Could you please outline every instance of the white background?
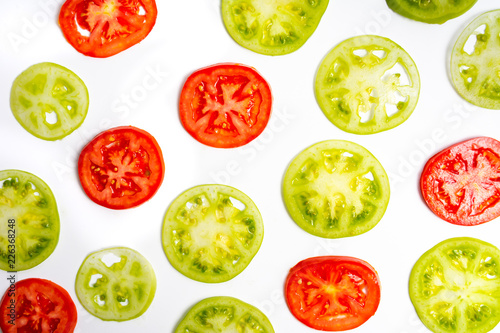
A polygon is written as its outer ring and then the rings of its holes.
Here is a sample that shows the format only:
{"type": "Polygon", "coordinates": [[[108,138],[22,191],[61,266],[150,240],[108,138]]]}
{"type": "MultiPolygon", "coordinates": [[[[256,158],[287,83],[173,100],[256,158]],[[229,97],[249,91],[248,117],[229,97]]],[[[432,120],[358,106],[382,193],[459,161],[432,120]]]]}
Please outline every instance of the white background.
{"type": "MultiPolygon", "coordinates": [[[[498,220],[474,227],[453,226],[433,215],[420,197],[418,182],[422,167],[431,155],[457,142],[477,136],[490,136],[499,139],[500,111],[482,109],[468,104],[456,94],[450,82],[448,67],[450,51],[458,35],[474,17],[499,5],[494,0],[481,0],[465,14],[442,25],[429,25],[406,19],[390,11],[383,0],[331,1],[315,33],[301,49],[289,55],[273,57],[253,53],[235,43],[224,29],[218,0],[157,1],[158,17],[154,29],[144,41],[128,50],[107,59],[94,59],[78,53],[65,40],[56,21],[62,0],[3,1],[0,20],[0,169],[19,169],[34,173],[48,183],[56,197],[61,219],[60,241],[53,254],[39,266],[18,274],[19,279],[34,277],[50,279],[67,289],[77,305],[79,316],[76,332],[171,332],[186,311],[203,298],[222,295],[233,296],[258,307],[268,316],[277,332],[313,332],[293,318],[284,302],[282,289],[288,270],[302,259],[318,255],[348,255],[364,259],[377,269],[381,279],[382,297],[377,314],[354,332],[426,332],[415,313],[408,295],[407,286],[411,268],[420,255],[440,241],[457,236],[473,236],[500,246],[500,225],[498,220]],[[346,139],[363,145],[378,158],[391,178],[391,198],[386,214],[375,228],[360,236],[334,240],[317,238],[298,228],[286,212],[281,195],[281,181],[288,164],[300,151],[314,143],[328,139],[346,139]],[[376,34],[390,38],[403,47],[416,62],[421,78],[420,100],[412,116],[397,128],[371,136],[359,136],[343,132],[328,121],[315,102],[313,82],[318,65],[329,50],[344,39],[360,34],[376,34]],[[244,272],[229,282],[214,285],[191,281],[172,268],[162,250],[161,229],[166,209],[175,197],[192,186],[208,183],[225,183],[240,189],[252,198],[261,211],[265,225],[265,236],[261,249],[244,272]],[[192,139],[180,124],[177,107],[179,93],[185,78],[197,68],[221,62],[237,62],[255,67],[271,85],[274,97],[273,115],[264,133],[249,145],[236,149],[224,150],[207,147],[192,139]],[[118,125],[132,125],[146,130],[155,136],[163,151],[166,169],[163,185],[151,200],[137,208],[123,211],[108,210],[91,202],[82,191],[77,177],[76,162],[82,147],[99,132],[118,125]],[[122,323],[104,322],[88,314],[78,302],[74,290],[74,279],[81,262],[91,252],[111,246],[126,246],[137,250],[151,262],[156,272],[158,284],[155,298],[148,311],[139,318],[122,323]],[[15,77],[31,65],[46,61],[54,62],[73,70],[87,84],[90,96],[89,112],[81,128],[62,140],[54,142],[40,140],[25,131],[15,120],[9,108],[10,87],[15,77]]],[[[0,291],[7,288],[7,273],[0,274],[0,291]]]]}

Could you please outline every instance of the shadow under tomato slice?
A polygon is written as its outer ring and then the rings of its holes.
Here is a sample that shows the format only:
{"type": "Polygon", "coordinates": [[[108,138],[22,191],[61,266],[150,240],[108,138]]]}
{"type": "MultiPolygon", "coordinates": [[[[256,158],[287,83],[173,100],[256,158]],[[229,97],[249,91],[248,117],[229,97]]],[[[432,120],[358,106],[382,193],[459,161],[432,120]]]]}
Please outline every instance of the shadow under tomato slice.
{"type": "Polygon", "coordinates": [[[469,226],[488,222],[500,215],[500,142],[492,138],[484,137],[479,137],[453,145],[437,154],[428,161],[424,168],[421,178],[421,191],[424,199],[431,210],[441,218],[450,223],[469,226]]]}
{"type": "Polygon", "coordinates": [[[8,288],[3,297],[0,306],[0,329],[5,333],[25,332],[26,333],[46,332],[61,333],[72,333],[77,323],[77,311],[75,305],[67,291],[60,286],[50,281],[36,278],[31,278],[18,281],[13,288],[8,288]],[[14,305],[15,308],[14,313],[15,320],[11,318],[12,310],[8,307],[14,305]]]}
{"type": "Polygon", "coordinates": [[[82,151],[79,158],[78,167],[79,177],[84,190],[91,200],[102,206],[113,209],[123,209],[135,207],[150,199],[159,188],[163,180],[164,172],[164,164],[161,150],[155,139],[147,132],[133,126],[114,128],[101,133],[92,140],[82,151]]]}
{"type": "Polygon", "coordinates": [[[269,85],[252,67],[236,64],[219,64],[201,69],[195,72],[186,80],[181,93],[179,109],[181,122],[186,130],[198,141],[209,146],[220,148],[232,148],[244,145],[256,138],[265,128],[269,120],[272,104],[272,97],[269,85]]]}
{"type": "Polygon", "coordinates": [[[336,256],[326,256],[322,257],[313,257],[300,262],[290,270],[285,286],[285,293],[286,301],[291,312],[300,322],[314,329],[328,331],[342,331],[352,329],[361,325],[374,315],[380,302],[380,287],[378,275],[374,269],[366,262],[357,258],[336,256]]]}
{"type": "Polygon", "coordinates": [[[88,56],[104,58],[114,55],[142,41],[151,31],[156,21],[157,11],[155,0],[67,0],[60,9],[59,22],[63,33],[68,42],[79,52],[88,56]]]}

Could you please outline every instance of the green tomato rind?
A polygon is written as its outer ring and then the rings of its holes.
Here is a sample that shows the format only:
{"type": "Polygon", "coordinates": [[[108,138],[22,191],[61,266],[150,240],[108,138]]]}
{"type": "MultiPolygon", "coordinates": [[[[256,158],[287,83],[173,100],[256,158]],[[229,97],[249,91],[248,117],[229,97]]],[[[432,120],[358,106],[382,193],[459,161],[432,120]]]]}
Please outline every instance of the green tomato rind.
{"type": "Polygon", "coordinates": [[[495,10],[484,13],[473,20],[463,31],[458,38],[452,50],[450,65],[450,70],[453,84],[457,92],[467,101],[477,106],[489,109],[500,109],[500,60],[500,10],[495,10]],[[469,50],[471,41],[474,42],[474,50],[469,50]],[[480,28],[484,26],[484,31],[480,28]]]}
{"type": "Polygon", "coordinates": [[[409,295],[417,313],[423,324],[434,333],[483,333],[488,332],[496,326],[500,320],[500,250],[493,245],[475,238],[463,237],[448,239],[438,244],[423,254],[414,265],[409,280],[409,295]]]}
{"type": "Polygon", "coordinates": [[[105,321],[125,321],[139,317],[148,309],[153,300],[156,289],[156,277],[152,266],[141,254],[132,249],[124,247],[115,247],[94,252],[87,256],[81,265],[77,274],[75,284],[76,295],[84,308],[93,315],[105,321]],[[110,258],[120,258],[119,262],[112,261],[108,266],[110,258]]]}
{"type": "Polygon", "coordinates": [[[53,252],[58,244],[60,228],[60,221],[56,201],[51,189],[43,180],[28,172],[17,170],[2,170],[0,174],[0,269],[7,271],[23,271],[37,266],[49,257],[53,252]],[[14,239],[14,244],[9,240],[14,239]]]}
{"type": "Polygon", "coordinates": [[[230,333],[234,332],[257,333],[273,333],[275,332],[271,323],[267,317],[257,308],[236,298],[223,296],[219,296],[205,299],[199,302],[191,308],[178,325],[173,333],[204,333],[209,332],[230,333]]]}
{"type": "Polygon", "coordinates": [[[240,45],[256,53],[275,56],[289,54],[299,49],[315,31],[328,5],[329,0],[276,0],[271,2],[266,0],[222,0],[222,17],[226,28],[231,37],[240,45]]]}
{"type": "Polygon", "coordinates": [[[184,275],[194,280],[207,283],[217,283],[230,280],[242,272],[249,264],[260,248],[263,239],[264,229],[261,215],[255,203],[244,193],[232,187],[223,185],[201,185],[192,188],[179,195],[169,207],[164,219],[162,235],[163,248],[169,261],[175,269],[184,275]]]}
{"type": "Polygon", "coordinates": [[[465,0],[453,1],[455,5],[452,5],[450,0],[432,0],[428,1],[410,0],[386,0],[388,7],[395,12],[407,18],[418,21],[431,24],[442,24],[451,19],[458,17],[468,11],[478,0],[465,0]]]}
{"type": "Polygon", "coordinates": [[[311,146],[300,153],[290,164],[285,174],[283,182],[283,196],[286,207],[293,220],[304,230],[313,235],[325,238],[334,238],[349,237],[365,233],[374,227],[380,220],[384,214],[389,203],[390,191],[389,179],[384,169],[378,160],[365,148],[352,142],[339,140],[331,140],[321,142],[311,146]]]}
{"type": "Polygon", "coordinates": [[[389,39],[379,36],[365,35],[351,38],[342,42],[331,50],[322,61],[317,72],[315,82],[315,91],[316,99],[325,116],[336,126],[346,132],[363,135],[376,133],[388,130],[401,124],[409,118],[417,105],[420,89],[420,77],[415,63],[406,51],[389,39]],[[404,79],[408,79],[408,82],[401,82],[402,74],[404,79]]]}
{"type": "Polygon", "coordinates": [[[60,65],[46,62],[33,65],[21,73],[15,80],[12,86],[10,100],[11,109],[17,121],[31,134],[41,139],[52,141],[60,139],[70,134],[82,124],[87,114],[89,103],[89,97],[87,88],[83,81],[72,71],[60,65]],[[56,123],[48,117],[56,115],[56,123]]]}

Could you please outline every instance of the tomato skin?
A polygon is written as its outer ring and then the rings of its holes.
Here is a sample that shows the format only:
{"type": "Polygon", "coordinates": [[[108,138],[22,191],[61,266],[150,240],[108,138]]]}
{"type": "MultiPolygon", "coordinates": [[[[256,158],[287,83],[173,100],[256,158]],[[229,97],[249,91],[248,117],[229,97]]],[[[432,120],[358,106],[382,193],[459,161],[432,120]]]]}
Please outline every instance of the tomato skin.
{"type": "Polygon", "coordinates": [[[125,126],[109,129],[99,134],[84,147],[80,155],[78,163],[78,171],[81,184],[88,197],[97,204],[112,209],[124,209],[136,207],[150,199],[158,190],[163,180],[165,168],[161,149],[152,135],[145,131],[131,126],[125,126]],[[133,163],[116,161],[121,158],[126,159],[132,159],[133,163]],[[118,181],[127,183],[122,191],[118,185],[118,181]]]}
{"type": "Polygon", "coordinates": [[[381,297],[379,277],[374,268],[366,262],[358,258],[339,256],[311,257],[300,262],[290,270],[285,283],[285,296],[288,307],[294,316],[301,322],[307,326],[318,330],[329,331],[340,331],[349,330],[360,326],[376,313],[381,297]]]}
{"type": "Polygon", "coordinates": [[[500,142],[492,138],[486,137],[478,137],[458,143],[434,155],[425,165],[421,175],[420,186],[422,195],[429,208],[442,219],[453,224],[468,226],[478,225],[492,220],[500,215],[500,198],[498,194],[500,185],[496,179],[500,174],[493,171],[500,166],[500,142]],[[473,190],[481,187],[481,191],[473,190]],[[455,188],[455,183],[461,187],[455,188]]]}
{"type": "Polygon", "coordinates": [[[149,34],[156,22],[157,10],[155,0],[118,0],[114,1],[108,0],[67,0],[61,8],[59,16],[59,24],[66,39],[77,51],[87,56],[102,58],[109,57],[123,51],[140,42],[149,34]],[[89,36],[82,35],[78,29],[88,31],[89,36]],[[143,16],[139,14],[141,8],[146,12],[143,16]],[[101,30],[107,26],[107,31],[101,30]]]}
{"type": "Polygon", "coordinates": [[[0,304],[0,329],[5,333],[14,333],[18,332],[33,333],[41,332],[42,333],[50,332],[55,333],[72,333],[77,323],[77,311],[75,305],[67,291],[65,289],[51,281],[37,278],[30,278],[19,281],[15,283],[15,289],[8,288],[4,295],[0,304]],[[15,303],[15,312],[17,316],[14,326],[8,322],[13,319],[9,316],[12,309],[8,307],[15,303]],[[41,324],[41,328],[36,326],[41,324]]]}
{"type": "Polygon", "coordinates": [[[222,63],[202,68],[196,71],[188,77],[182,89],[179,104],[179,113],[181,122],[188,133],[199,142],[212,147],[221,148],[234,148],[247,144],[261,134],[268,123],[272,107],[272,96],[270,86],[260,74],[253,68],[245,65],[232,63],[222,63]]]}

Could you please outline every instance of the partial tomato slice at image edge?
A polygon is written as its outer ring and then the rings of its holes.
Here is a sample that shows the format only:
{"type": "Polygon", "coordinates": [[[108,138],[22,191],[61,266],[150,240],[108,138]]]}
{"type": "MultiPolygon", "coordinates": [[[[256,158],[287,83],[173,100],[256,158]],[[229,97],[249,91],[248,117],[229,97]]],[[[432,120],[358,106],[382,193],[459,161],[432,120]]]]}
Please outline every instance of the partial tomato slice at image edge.
{"type": "Polygon", "coordinates": [[[188,77],[182,89],[180,98],[179,109],[180,120],[187,132],[198,141],[209,146],[219,148],[233,148],[247,144],[261,134],[269,120],[272,108],[272,96],[270,86],[265,80],[254,68],[240,64],[224,63],[203,68],[196,71],[188,77]]]}
{"type": "Polygon", "coordinates": [[[379,304],[381,295],[379,276],[373,267],[361,259],[350,257],[336,256],[311,257],[300,262],[290,270],[285,283],[285,296],[288,307],[293,315],[302,323],[317,330],[330,331],[341,331],[353,329],[360,326],[376,313],[379,304]]]}
{"type": "Polygon", "coordinates": [[[16,282],[14,287],[9,287],[5,293],[0,304],[0,328],[3,333],[11,333],[24,332],[29,333],[34,332],[73,333],[77,322],[77,310],[73,301],[67,291],[62,287],[51,281],[37,278],[30,278],[21,280],[16,282]]]}
{"type": "Polygon", "coordinates": [[[500,322],[500,270],[500,250],[491,244],[474,238],[462,237],[448,239],[441,242],[423,254],[415,264],[411,272],[409,282],[409,293],[411,300],[420,319],[425,326],[434,333],[484,333],[489,332],[500,322]]]}
{"type": "Polygon", "coordinates": [[[147,201],[157,192],[163,181],[165,166],[161,149],[154,137],[146,131],[130,126],[123,126],[110,129],[99,134],[83,148],[78,161],[78,173],[81,184],[88,197],[97,204],[112,209],[126,209],[135,207],[147,201]]]}
{"type": "Polygon", "coordinates": [[[49,257],[53,252],[58,244],[60,228],[60,222],[58,210],[55,198],[50,188],[43,180],[28,172],[17,170],[1,170],[0,176],[0,269],[7,271],[23,271],[37,266],[49,257]]]}
{"type": "Polygon", "coordinates": [[[218,283],[230,280],[242,272],[250,263],[260,248],[264,233],[264,227],[261,215],[255,203],[244,193],[234,188],[223,185],[200,185],[187,190],[176,198],[167,210],[164,221],[162,235],[163,248],[171,265],[182,274],[194,280],[207,283],[218,283]]]}
{"type": "Polygon", "coordinates": [[[125,321],[139,317],[148,309],[153,300],[156,290],[156,276],[152,266],[141,254],[134,250],[123,247],[118,247],[101,250],[90,254],[82,263],[76,277],[75,288],[78,299],[84,308],[93,315],[105,321],[125,321]]]}
{"type": "Polygon", "coordinates": [[[413,0],[386,0],[388,7],[395,12],[407,18],[414,20],[432,24],[442,24],[449,20],[459,16],[463,14],[471,8],[478,0],[459,0],[455,1],[439,0],[417,1],[413,0]]]}
{"type": "Polygon", "coordinates": [[[274,333],[273,326],[267,317],[257,308],[236,298],[223,296],[218,296],[204,299],[193,306],[187,313],[178,325],[174,333],[197,332],[206,332],[211,331],[224,333],[225,332],[266,333],[274,333]]]}
{"type": "Polygon", "coordinates": [[[112,56],[142,41],[151,31],[156,22],[157,12],[155,0],[104,0],[100,1],[82,0],[67,0],[61,8],[59,16],[59,24],[66,39],[77,51],[87,56],[103,58],[112,56]]]}
{"type": "Polygon", "coordinates": [[[442,219],[453,224],[469,226],[481,224],[492,220],[500,216],[500,142],[492,138],[486,137],[479,137],[458,143],[445,149],[429,159],[422,172],[420,182],[421,193],[429,208],[442,219]]]}

